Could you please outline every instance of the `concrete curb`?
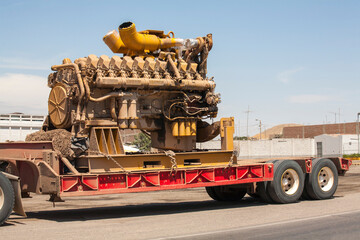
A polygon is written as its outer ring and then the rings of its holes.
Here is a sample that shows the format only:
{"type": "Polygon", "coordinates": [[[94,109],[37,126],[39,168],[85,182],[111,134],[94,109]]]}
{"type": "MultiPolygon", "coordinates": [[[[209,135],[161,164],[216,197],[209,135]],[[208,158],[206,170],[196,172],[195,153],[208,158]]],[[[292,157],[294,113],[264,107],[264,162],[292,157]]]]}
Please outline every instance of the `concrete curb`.
{"type": "Polygon", "coordinates": [[[355,165],[360,165],[360,160],[352,160],[352,164],[355,165]]]}

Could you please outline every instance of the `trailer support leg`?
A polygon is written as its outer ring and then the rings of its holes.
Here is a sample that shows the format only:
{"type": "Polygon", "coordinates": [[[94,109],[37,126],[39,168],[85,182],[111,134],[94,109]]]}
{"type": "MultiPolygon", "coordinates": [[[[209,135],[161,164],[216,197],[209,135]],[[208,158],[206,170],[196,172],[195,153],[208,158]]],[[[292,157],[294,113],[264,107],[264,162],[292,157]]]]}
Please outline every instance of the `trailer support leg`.
{"type": "Polygon", "coordinates": [[[51,194],[49,200],[47,200],[54,203],[57,202],[65,202],[62,198],[61,200],[61,196],[60,198],[59,196],[55,194],[51,194]]]}

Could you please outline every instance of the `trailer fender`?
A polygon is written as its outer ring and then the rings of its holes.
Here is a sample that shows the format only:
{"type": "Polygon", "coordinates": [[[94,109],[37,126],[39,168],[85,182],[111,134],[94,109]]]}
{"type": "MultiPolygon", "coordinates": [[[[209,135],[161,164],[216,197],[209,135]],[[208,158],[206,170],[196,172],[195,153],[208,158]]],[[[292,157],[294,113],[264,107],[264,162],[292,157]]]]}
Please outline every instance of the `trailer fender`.
{"type": "Polygon", "coordinates": [[[20,179],[19,177],[5,172],[2,172],[10,181],[14,190],[15,198],[15,202],[13,210],[16,213],[22,216],[27,217],[27,216],[24,210],[22,202],[21,195],[20,179]]]}
{"type": "Polygon", "coordinates": [[[337,169],[338,173],[340,176],[344,176],[345,174],[349,169],[352,164],[352,161],[344,158],[339,157],[337,158],[329,158],[335,165],[337,169]]]}

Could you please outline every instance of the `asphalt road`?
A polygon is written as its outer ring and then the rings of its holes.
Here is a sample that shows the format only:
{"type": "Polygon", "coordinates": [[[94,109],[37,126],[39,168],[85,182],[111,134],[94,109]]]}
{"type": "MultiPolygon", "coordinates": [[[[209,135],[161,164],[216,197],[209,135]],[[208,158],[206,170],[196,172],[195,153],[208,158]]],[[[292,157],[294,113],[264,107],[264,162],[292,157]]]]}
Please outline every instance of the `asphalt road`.
{"type": "Polygon", "coordinates": [[[265,239],[269,240],[288,239],[296,240],[311,239],[323,240],[334,239],[360,239],[360,230],[358,226],[360,219],[360,210],[353,212],[347,212],[300,219],[288,220],[284,221],[251,226],[233,229],[223,230],[204,233],[192,234],[163,239],[189,239],[196,240],[229,239],[244,239],[248,240],[255,239],[265,239]]]}
{"type": "Polygon", "coordinates": [[[292,204],[265,204],[249,197],[237,203],[224,203],[212,201],[203,189],[182,190],[158,192],[114,195],[90,197],[67,198],[65,203],[57,203],[55,208],[47,201],[47,196],[38,196],[34,195],[32,199],[24,199],[25,208],[28,214],[28,219],[13,214],[5,226],[0,227],[0,239],[9,239],[117,239],[340,239],[358,239],[360,235],[358,225],[360,218],[360,166],[353,166],[345,177],[340,177],[340,185],[333,199],[320,201],[302,201],[292,204]]]}

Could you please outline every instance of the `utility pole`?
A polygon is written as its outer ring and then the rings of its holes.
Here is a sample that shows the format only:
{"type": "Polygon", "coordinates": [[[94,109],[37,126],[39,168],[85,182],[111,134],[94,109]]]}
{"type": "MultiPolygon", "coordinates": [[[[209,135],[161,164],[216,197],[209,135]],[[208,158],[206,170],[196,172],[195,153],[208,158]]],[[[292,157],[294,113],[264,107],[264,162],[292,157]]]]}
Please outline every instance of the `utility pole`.
{"type": "Polygon", "coordinates": [[[303,123],[303,126],[302,131],[303,129],[302,133],[302,137],[304,140],[305,136],[305,125],[303,123]]]}
{"type": "Polygon", "coordinates": [[[243,113],[246,113],[247,115],[247,122],[246,126],[247,130],[247,135],[246,135],[248,139],[249,137],[248,127],[249,125],[249,113],[253,111],[250,111],[250,108],[248,104],[248,110],[243,113]]]}
{"type": "Polygon", "coordinates": [[[240,129],[240,120],[238,120],[237,124],[235,121],[235,128],[234,126],[235,133],[235,137],[240,137],[241,136],[240,129]]]}
{"type": "Polygon", "coordinates": [[[261,133],[262,135],[261,127],[262,129],[262,124],[261,120],[257,119],[255,120],[258,121],[259,121],[259,125],[260,133],[259,132],[260,138],[259,137],[260,141],[262,138],[261,133]]]}
{"type": "MultiPolygon", "coordinates": [[[[265,125],[263,125],[264,129],[264,135],[265,135],[264,139],[266,140],[267,139],[266,130],[267,130],[265,125]]],[[[269,137],[269,139],[270,139],[270,138],[269,137]]]]}
{"type": "Polygon", "coordinates": [[[330,112],[328,113],[334,114],[335,118],[335,123],[336,125],[337,116],[336,118],[337,113],[335,112],[330,112]]]}

